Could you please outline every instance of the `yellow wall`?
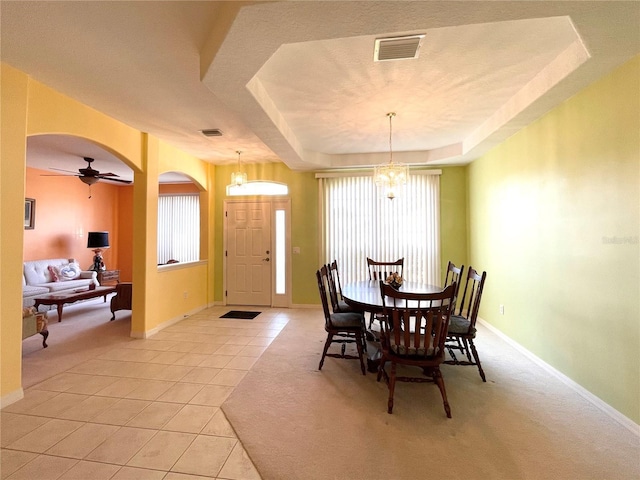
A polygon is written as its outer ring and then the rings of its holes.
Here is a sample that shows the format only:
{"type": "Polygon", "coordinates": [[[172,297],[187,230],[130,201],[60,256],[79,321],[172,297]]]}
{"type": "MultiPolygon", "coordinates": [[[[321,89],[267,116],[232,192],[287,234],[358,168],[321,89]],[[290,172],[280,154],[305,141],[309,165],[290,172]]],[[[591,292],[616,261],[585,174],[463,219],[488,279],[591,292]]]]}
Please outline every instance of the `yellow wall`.
{"type": "Polygon", "coordinates": [[[29,110],[27,135],[46,134],[69,134],[87,139],[101,146],[115,155],[132,168],[139,171],[143,161],[141,143],[144,134],[78,102],[72,100],[47,86],[35,81],[29,80],[29,110]]]}
{"type": "MultiPolygon", "coordinates": [[[[208,276],[209,269],[206,264],[183,265],[168,269],[157,269],[157,210],[159,190],[158,178],[161,173],[172,171],[178,171],[187,175],[203,188],[207,186],[209,168],[207,164],[181,152],[159,140],[149,137],[145,147],[147,160],[144,171],[135,180],[134,185],[139,187],[134,194],[134,235],[141,240],[134,248],[135,254],[145,259],[134,272],[134,293],[138,284],[144,282],[144,296],[134,297],[133,312],[144,312],[145,322],[143,326],[132,325],[133,335],[143,336],[149,331],[162,327],[166,322],[178,319],[188,312],[192,312],[209,304],[213,289],[208,276]]],[[[208,245],[209,218],[208,214],[208,194],[201,194],[201,206],[204,211],[201,233],[201,244],[208,245]]]]}
{"type": "Polygon", "coordinates": [[[0,98],[1,102],[0,117],[0,262],[0,395],[3,405],[18,399],[22,396],[21,383],[21,355],[22,325],[21,320],[22,298],[22,264],[25,190],[24,183],[25,170],[24,162],[26,143],[25,139],[28,90],[28,77],[20,72],[4,64],[0,64],[0,98]]]}
{"type": "Polygon", "coordinates": [[[467,183],[466,167],[443,167],[440,179],[440,216],[441,268],[442,284],[444,282],[448,260],[459,266],[468,264],[467,257],[467,200],[466,195],[467,183]]]}
{"type": "Polygon", "coordinates": [[[639,242],[640,194],[640,56],[590,86],[470,165],[469,180],[470,259],[473,266],[489,272],[480,315],[511,338],[637,423],[640,419],[640,255],[639,242]],[[505,307],[505,315],[499,315],[499,304],[505,307]]]}

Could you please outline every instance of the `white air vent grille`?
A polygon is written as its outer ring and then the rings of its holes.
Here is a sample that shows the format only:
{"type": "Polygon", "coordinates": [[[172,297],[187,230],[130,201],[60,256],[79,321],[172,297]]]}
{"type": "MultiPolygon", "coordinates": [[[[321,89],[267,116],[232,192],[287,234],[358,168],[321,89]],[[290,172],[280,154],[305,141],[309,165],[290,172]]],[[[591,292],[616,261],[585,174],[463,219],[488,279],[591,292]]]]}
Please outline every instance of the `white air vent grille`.
{"type": "Polygon", "coordinates": [[[201,130],[201,133],[206,136],[209,137],[216,137],[221,136],[224,134],[218,129],[204,129],[206,130],[201,130]]]}
{"type": "Polygon", "coordinates": [[[421,44],[424,34],[397,37],[375,39],[374,61],[382,61],[408,59],[413,59],[418,57],[421,44]]]}

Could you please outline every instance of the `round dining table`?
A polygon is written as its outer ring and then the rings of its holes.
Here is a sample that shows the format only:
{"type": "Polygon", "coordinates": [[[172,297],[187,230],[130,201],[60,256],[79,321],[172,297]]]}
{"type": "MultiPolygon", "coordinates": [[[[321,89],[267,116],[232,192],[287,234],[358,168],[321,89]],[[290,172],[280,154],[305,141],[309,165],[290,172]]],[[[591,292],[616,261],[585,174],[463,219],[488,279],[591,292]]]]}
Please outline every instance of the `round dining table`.
{"type": "MultiPolygon", "coordinates": [[[[342,295],[346,303],[360,310],[375,313],[382,313],[383,305],[379,280],[368,280],[364,281],[354,282],[345,284],[342,289],[342,295]]],[[[399,288],[400,291],[415,293],[436,293],[442,291],[442,287],[418,282],[404,281],[399,288]]]]}
{"type": "MultiPolygon", "coordinates": [[[[383,303],[379,280],[368,280],[358,282],[346,283],[342,288],[342,295],[345,302],[349,305],[357,309],[366,312],[370,312],[372,315],[383,312],[383,303]]],[[[398,290],[413,293],[436,293],[442,291],[442,287],[418,282],[404,281],[398,290]]],[[[367,359],[367,370],[373,373],[377,372],[381,354],[378,348],[375,352],[371,352],[367,359]]],[[[378,342],[377,333],[370,330],[367,333],[367,339],[371,341],[378,342]]]]}

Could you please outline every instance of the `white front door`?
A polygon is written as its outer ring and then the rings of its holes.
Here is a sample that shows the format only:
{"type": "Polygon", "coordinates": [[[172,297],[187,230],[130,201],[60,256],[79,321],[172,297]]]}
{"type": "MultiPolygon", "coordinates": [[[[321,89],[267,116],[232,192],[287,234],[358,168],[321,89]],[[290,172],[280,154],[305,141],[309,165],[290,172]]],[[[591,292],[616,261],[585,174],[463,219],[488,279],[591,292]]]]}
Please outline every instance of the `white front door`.
{"type": "Polygon", "coordinates": [[[227,224],[226,279],[227,293],[226,303],[235,305],[271,306],[272,278],[271,215],[270,202],[231,202],[227,204],[226,219],[227,224]]]}

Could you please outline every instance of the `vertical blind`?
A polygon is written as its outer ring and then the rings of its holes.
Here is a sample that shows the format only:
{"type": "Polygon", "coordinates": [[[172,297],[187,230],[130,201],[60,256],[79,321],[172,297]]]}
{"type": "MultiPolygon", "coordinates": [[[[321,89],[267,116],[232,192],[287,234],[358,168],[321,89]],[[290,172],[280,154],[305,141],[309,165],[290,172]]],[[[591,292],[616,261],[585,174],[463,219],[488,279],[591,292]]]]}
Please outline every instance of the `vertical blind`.
{"type": "Polygon", "coordinates": [[[337,260],[342,282],[369,280],[366,257],[378,261],[393,261],[404,257],[404,276],[407,280],[440,285],[440,259],[439,174],[412,174],[400,197],[392,200],[380,196],[371,176],[322,178],[321,194],[325,253],[324,264],[337,260]]]}
{"type": "Polygon", "coordinates": [[[181,194],[179,195],[160,195],[158,201],[158,264],[165,264],[168,260],[173,259],[182,262],[198,261],[200,253],[200,219],[199,194],[181,194]]]}

